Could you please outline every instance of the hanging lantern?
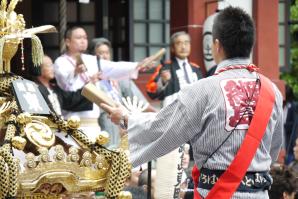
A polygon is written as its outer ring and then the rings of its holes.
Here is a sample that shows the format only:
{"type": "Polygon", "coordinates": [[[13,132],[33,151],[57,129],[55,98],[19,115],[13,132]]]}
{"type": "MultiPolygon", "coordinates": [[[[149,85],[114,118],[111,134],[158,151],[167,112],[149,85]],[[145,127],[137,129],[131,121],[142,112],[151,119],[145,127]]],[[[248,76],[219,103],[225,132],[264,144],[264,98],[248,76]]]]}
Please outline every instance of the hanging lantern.
{"type": "Polygon", "coordinates": [[[204,61],[205,67],[207,71],[215,65],[217,65],[216,64],[213,58],[211,49],[212,43],[212,29],[215,16],[216,18],[217,13],[215,13],[206,18],[206,19],[203,26],[203,47],[204,61]]]}

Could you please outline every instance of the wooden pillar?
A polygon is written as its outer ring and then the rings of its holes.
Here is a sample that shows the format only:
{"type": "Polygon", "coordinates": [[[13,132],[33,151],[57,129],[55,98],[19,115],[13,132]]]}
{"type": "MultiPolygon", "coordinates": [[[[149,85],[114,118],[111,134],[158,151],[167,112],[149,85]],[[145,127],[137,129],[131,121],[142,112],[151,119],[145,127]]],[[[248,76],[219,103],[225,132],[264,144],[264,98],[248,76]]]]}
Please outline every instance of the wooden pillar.
{"type": "Polygon", "coordinates": [[[202,36],[203,28],[203,23],[207,17],[215,12],[217,8],[217,1],[211,0],[208,1],[204,0],[171,0],[171,15],[170,13],[171,20],[170,24],[171,28],[171,34],[178,31],[185,31],[189,33],[191,37],[191,45],[192,51],[190,56],[190,60],[200,65],[204,73],[206,72],[205,70],[203,56],[202,36]]]}
{"type": "Polygon", "coordinates": [[[279,79],[280,72],[279,67],[279,55],[278,32],[278,0],[271,0],[269,4],[267,1],[254,0],[253,5],[253,15],[256,26],[256,42],[253,53],[253,61],[256,65],[260,67],[262,73],[271,79],[276,84],[283,94],[285,93],[285,85],[283,81],[279,79]]]}

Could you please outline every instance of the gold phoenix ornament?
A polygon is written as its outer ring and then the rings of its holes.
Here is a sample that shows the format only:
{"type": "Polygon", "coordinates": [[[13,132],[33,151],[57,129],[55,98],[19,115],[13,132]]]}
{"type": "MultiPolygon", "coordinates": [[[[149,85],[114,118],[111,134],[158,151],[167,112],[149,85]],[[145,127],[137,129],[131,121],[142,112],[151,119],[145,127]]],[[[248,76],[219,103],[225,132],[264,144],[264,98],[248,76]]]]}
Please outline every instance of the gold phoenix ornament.
{"type": "MultiPolygon", "coordinates": [[[[17,14],[14,10],[19,0],[11,0],[7,6],[7,0],[2,0],[0,7],[0,68],[0,72],[10,72],[10,61],[17,51],[20,43],[23,51],[23,42],[22,44],[24,38],[31,38],[32,42],[32,60],[35,66],[40,65],[42,61],[43,55],[44,55],[41,43],[39,39],[35,34],[39,33],[56,32],[56,28],[50,25],[42,26],[34,28],[26,29],[25,26],[26,26],[24,18],[22,14],[17,14]],[[4,67],[2,66],[4,61],[4,67]]],[[[24,63],[23,52],[21,59],[23,65],[24,63]]]]}

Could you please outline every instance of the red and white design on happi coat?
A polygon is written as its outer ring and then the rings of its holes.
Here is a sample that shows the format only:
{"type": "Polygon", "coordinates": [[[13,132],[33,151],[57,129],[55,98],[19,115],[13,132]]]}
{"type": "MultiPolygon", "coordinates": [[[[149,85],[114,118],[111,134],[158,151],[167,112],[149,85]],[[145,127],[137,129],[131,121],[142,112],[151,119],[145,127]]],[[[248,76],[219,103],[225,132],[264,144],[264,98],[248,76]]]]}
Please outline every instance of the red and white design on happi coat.
{"type": "Polygon", "coordinates": [[[224,95],[226,108],[226,121],[225,128],[228,132],[232,130],[236,127],[236,129],[248,129],[250,123],[255,110],[256,104],[259,94],[259,83],[255,87],[256,82],[255,79],[242,78],[240,79],[227,79],[220,82],[220,85],[224,95]],[[242,120],[239,122],[240,118],[242,120]]]}

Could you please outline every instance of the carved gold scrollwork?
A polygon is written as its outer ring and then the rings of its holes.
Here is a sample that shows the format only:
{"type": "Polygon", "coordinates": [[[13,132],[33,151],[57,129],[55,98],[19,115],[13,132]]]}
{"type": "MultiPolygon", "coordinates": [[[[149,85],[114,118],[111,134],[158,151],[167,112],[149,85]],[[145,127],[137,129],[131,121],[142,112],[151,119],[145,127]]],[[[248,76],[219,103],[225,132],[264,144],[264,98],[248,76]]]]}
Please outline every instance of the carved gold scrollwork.
{"type": "Polygon", "coordinates": [[[48,153],[49,152],[47,148],[40,148],[39,150],[40,156],[39,154],[39,159],[40,163],[46,163],[50,161],[50,157],[48,153]]]}
{"type": "Polygon", "coordinates": [[[82,157],[82,159],[80,163],[80,166],[89,167],[91,167],[92,163],[92,156],[90,152],[88,151],[84,152],[84,153],[82,157]]]}
{"type": "Polygon", "coordinates": [[[96,160],[95,164],[97,169],[109,170],[107,169],[109,169],[109,165],[106,159],[103,155],[96,155],[96,160]]]}
{"type": "Polygon", "coordinates": [[[78,152],[78,148],[77,148],[73,146],[69,148],[69,154],[67,158],[68,161],[71,162],[78,162],[80,157],[79,156],[78,152]]]}
{"type": "Polygon", "coordinates": [[[27,161],[25,164],[25,168],[26,167],[30,169],[34,168],[38,165],[37,164],[35,160],[35,155],[33,153],[29,153],[25,155],[27,156],[25,157],[27,161]]]}
{"type": "Polygon", "coordinates": [[[65,161],[66,157],[66,155],[64,149],[62,145],[56,145],[55,147],[55,151],[56,153],[54,157],[55,160],[58,161],[65,161]]]}

